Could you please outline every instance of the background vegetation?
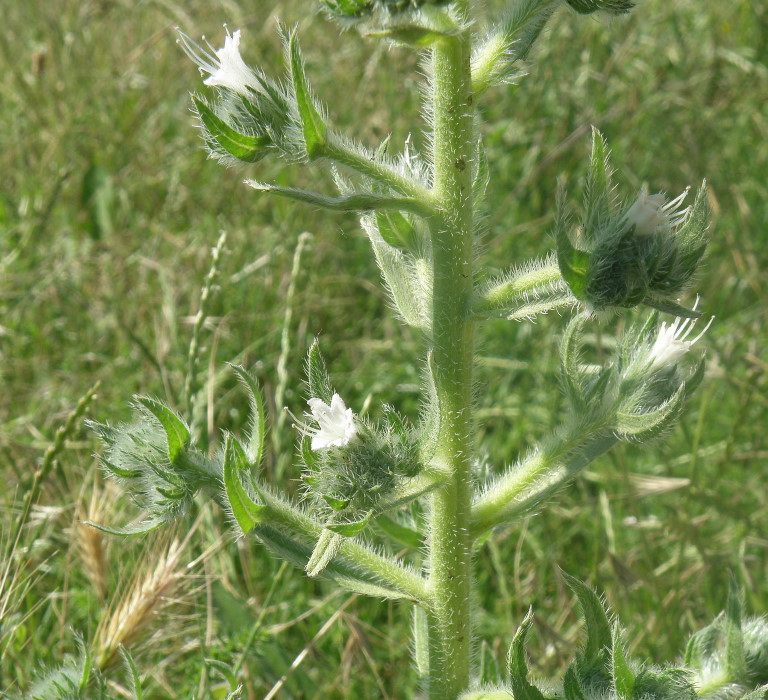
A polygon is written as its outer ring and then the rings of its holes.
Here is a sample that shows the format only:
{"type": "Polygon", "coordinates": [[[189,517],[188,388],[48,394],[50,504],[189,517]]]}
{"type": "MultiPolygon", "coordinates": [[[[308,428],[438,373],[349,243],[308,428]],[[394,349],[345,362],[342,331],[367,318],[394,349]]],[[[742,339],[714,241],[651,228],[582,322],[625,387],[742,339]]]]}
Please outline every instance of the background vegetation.
{"type": "MultiPolygon", "coordinates": [[[[223,21],[242,30],[245,59],[283,70],[276,20],[299,24],[310,77],[338,123],[374,145],[391,131],[395,148],[414,130],[419,96],[415,57],[338,30],[315,13],[312,1],[15,0],[5,7],[0,42],[0,418],[2,563],[0,574],[0,689],[24,689],[41,666],[57,664],[77,649],[73,630],[81,633],[119,692],[127,678],[113,650],[122,639],[148,677],[149,698],[216,697],[221,677],[203,670],[202,658],[241,659],[248,697],[309,698],[407,698],[413,682],[407,672],[409,617],[403,608],[335,592],[276,562],[251,542],[231,539],[223,516],[207,506],[175,532],[127,540],[108,537],[77,524],[81,517],[122,525],[137,515],[97,473],[95,437],[78,422],[51,452],[56,431],[96,379],[102,382],[89,412],[98,420],[126,421],[134,392],[180,400],[200,294],[220,231],[228,233],[202,333],[200,425],[214,447],[221,428],[238,429],[245,417],[245,399],[223,362],[253,364],[270,395],[279,387],[295,414],[303,411],[302,356],[318,335],[338,389],[355,409],[386,401],[411,414],[416,405],[418,339],[391,319],[368,246],[353,217],[333,215],[258,196],[240,183],[245,174],[290,185],[305,183],[317,173],[262,162],[249,171],[226,170],[206,160],[189,113],[188,91],[199,86],[196,70],[174,43],[173,26],[220,41],[223,21]],[[292,281],[291,272],[298,236],[312,233],[292,281]],[[41,487],[28,518],[23,516],[24,497],[36,483],[41,487]],[[281,380],[281,351],[289,373],[281,380]]],[[[768,276],[768,9],[751,0],[644,0],[629,18],[612,21],[559,12],[520,86],[493,92],[482,106],[492,173],[483,264],[495,269],[549,249],[556,177],[566,172],[575,195],[593,123],[607,135],[623,184],[675,193],[707,176],[714,215],[709,262],[697,285],[705,312],[718,316],[707,336],[708,377],[678,430],[651,448],[622,447],[601,460],[546,512],[498,532],[478,555],[477,633],[487,642],[486,658],[501,657],[528,605],[536,610],[535,667],[542,676],[561,669],[580,639],[574,600],[557,567],[604,591],[637,653],[660,663],[680,656],[688,635],[724,608],[729,573],[737,576],[753,613],[768,611],[768,492],[765,487],[768,419],[768,276]]],[[[509,461],[557,421],[556,337],[565,320],[554,315],[532,325],[497,321],[482,328],[478,376],[482,444],[490,469],[509,461]]],[[[271,473],[296,491],[292,430],[286,424],[273,431],[271,473]]],[[[273,426],[283,406],[271,406],[273,426]]]]}

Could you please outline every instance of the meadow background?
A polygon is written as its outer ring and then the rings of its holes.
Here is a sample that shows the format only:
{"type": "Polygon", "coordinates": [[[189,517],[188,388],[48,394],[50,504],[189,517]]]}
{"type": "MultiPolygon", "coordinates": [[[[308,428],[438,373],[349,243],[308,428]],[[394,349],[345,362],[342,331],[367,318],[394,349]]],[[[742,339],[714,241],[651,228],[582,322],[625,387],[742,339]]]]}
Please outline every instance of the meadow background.
{"type": "MultiPolygon", "coordinates": [[[[220,46],[223,22],[242,31],[245,60],[283,71],[275,19],[299,26],[310,78],[338,124],[373,146],[391,132],[394,149],[419,128],[417,61],[409,51],[389,49],[327,23],[310,0],[189,0],[12,0],[4,5],[0,49],[0,498],[0,690],[19,692],[42,666],[56,666],[77,650],[75,632],[82,635],[119,696],[127,675],[114,651],[120,639],[131,648],[153,698],[222,696],[222,680],[201,659],[240,660],[247,697],[303,698],[409,698],[409,616],[403,607],[339,593],[273,560],[253,541],[234,541],[221,514],[207,504],[173,531],[126,540],[103,535],[77,523],[84,516],[120,526],[138,515],[97,469],[97,440],[78,420],[52,452],[56,432],[95,381],[102,381],[88,414],[113,423],[130,419],[130,396],[145,393],[179,405],[201,292],[221,230],[228,233],[200,339],[198,426],[213,448],[221,430],[242,428],[247,406],[224,362],[254,366],[270,397],[278,390],[295,413],[303,411],[302,364],[307,346],[318,335],[337,388],[353,408],[389,402],[412,416],[416,407],[420,339],[392,320],[368,246],[354,219],[261,197],[241,184],[243,177],[331,189],[327,176],[267,161],[247,169],[224,169],[206,158],[189,111],[189,91],[200,86],[197,72],[175,43],[174,26],[220,46]],[[13,540],[27,493],[38,485],[18,540],[13,540]],[[297,240],[304,231],[312,234],[292,275],[297,240]],[[153,606],[138,609],[142,594],[153,606]]],[[[577,612],[557,567],[602,590],[626,629],[632,652],[659,663],[681,656],[687,636],[724,608],[728,578],[736,576],[752,613],[768,612],[768,352],[768,8],[750,0],[644,0],[628,19],[582,18],[562,10],[537,48],[530,75],[517,86],[492,91],[481,105],[491,173],[482,264],[494,270],[549,249],[556,177],[566,173],[575,198],[587,155],[590,124],[598,125],[610,143],[621,187],[675,193],[707,177],[713,214],[711,251],[696,284],[704,311],[717,317],[705,339],[709,373],[677,430],[652,447],[621,446],[603,458],[541,514],[498,531],[477,556],[477,633],[485,640],[484,659],[503,658],[512,634],[529,605],[537,612],[531,659],[541,677],[561,671],[581,639],[577,612]]],[[[565,320],[555,314],[528,325],[497,321],[482,326],[478,374],[480,441],[489,465],[503,466],[556,423],[561,404],[557,375],[557,338],[565,320]]],[[[292,432],[273,403],[269,475],[297,491],[292,432]]]]}

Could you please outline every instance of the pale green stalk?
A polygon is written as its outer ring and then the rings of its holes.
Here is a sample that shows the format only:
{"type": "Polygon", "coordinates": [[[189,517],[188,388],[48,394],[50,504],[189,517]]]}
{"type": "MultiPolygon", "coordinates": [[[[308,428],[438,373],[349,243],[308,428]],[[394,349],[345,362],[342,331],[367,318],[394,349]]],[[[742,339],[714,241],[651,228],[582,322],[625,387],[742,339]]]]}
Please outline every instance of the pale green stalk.
{"type": "Polygon", "coordinates": [[[452,699],[468,687],[471,652],[470,594],[472,584],[470,527],[471,479],[473,326],[468,313],[472,295],[473,223],[472,183],[477,161],[477,151],[470,66],[471,34],[466,30],[459,35],[441,40],[432,50],[434,133],[434,196],[441,213],[431,219],[434,265],[432,363],[440,413],[440,425],[435,460],[448,475],[446,484],[435,490],[432,497],[430,543],[430,587],[434,606],[427,611],[429,638],[429,698],[452,699]]]}

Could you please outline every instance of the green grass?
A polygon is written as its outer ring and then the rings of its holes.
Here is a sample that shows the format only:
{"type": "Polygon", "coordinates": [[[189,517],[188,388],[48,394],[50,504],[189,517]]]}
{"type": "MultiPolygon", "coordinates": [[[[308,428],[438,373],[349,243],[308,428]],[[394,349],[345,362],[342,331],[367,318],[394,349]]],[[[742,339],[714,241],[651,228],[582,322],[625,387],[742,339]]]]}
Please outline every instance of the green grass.
{"type": "MultiPolygon", "coordinates": [[[[218,285],[202,335],[204,395],[216,400],[201,422],[213,444],[221,430],[243,426],[246,399],[223,369],[225,360],[254,365],[269,397],[275,390],[291,264],[299,233],[312,232],[294,297],[285,401],[295,413],[302,410],[302,360],[312,337],[319,336],[337,387],[351,406],[389,401],[413,416],[419,372],[419,339],[393,321],[366,242],[352,216],[338,216],[259,197],[240,184],[243,177],[332,188],[321,174],[265,161],[249,170],[225,169],[206,159],[189,114],[188,92],[198,86],[197,72],[174,43],[173,26],[219,41],[222,21],[242,29],[245,58],[283,70],[272,5],[286,24],[299,23],[309,76],[338,123],[372,146],[391,131],[395,147],[415,128],[419,94],[415,57],[337,30],[314,12],[314,3],[162,2],[29,0],[9,4],[0,38],[0,371],[1,534],[7,543],[36,470],[70,411],[97,379],[102,383],[90,412],[97,420],[126,421],[135,392],[180,401],[192,323],[218,232],[228,232],[218,285]]],[[[768,12],[760,3],[645,0],[629,19],[610,21],[561,13],[536,51],[530,74],[518,87],[494,91],[482,105],[492,176],[483,264],[500,268],[549,249],[556,178],[566,172],[574,195],[584,166],[590,123],[606,133],[623,186],[676,192],[707,177],[714,215],[710,253],[696,286],[706,313],[718,316],[706,338],[709,374],[678,429],[657,445],[621,447],[600,461],[541,514],[501,530],[478,555],[477,632],[500,659],[528,605],[535,607],[538,633],[530,648],[538,674],[561,671],[579,640],[579,619],[558,567],[604,591],[637,654],[659,662],[679,658],[687,636],[724,607],[729,575],[737,576],[753,614],[768,609],[768,500],[765,487],[768,417],[768,289],[768,12]]],[[[184,601],[151,624],[174,632],[170,641],[132,646],[152,697],[215,696],[201,669],[203,656],[230,661],[257,630],[242,676],[250,697],[263,697],[312,639],[311,647],[277,698],[409,698],[409,619],[404,608],[376,601],[353,600],[274,562],[253,542],[231,540],[222,514],[203,507],[183,561],[216,547],[182,584],[184,601]],[[277,592],[264,603],[278,570],[277,592]]],[[[41,665],[55,665],[77,649],[72,629],[90,640],[144,557],[157,553],[157,539],[116,540],[78,534],[76,519],[88,510],[96,474],[94,436],[78,427],[61,449],[7,567],[22,587],[0,586],[0,688],[23,689],[41,665]],[[92,575],[100,569],[104,577],[104,600],[92,575]]],[[[494,322],[482,327],[478,379],[481,446],[491,464],[501,468],[556,423],[561,404],[557,386],[556,337],[565,320],[554,314],[531,325],[494,322]]],[[[289,491],[297,490],[290,430],[277,434],[269,472],[287,470],[289,491]]],[[[100,517],[121,525],[135,513],[111,490],[100,517]]],[[[116,683],[128,683],[119,663],[107,672],[116,683]]]]}

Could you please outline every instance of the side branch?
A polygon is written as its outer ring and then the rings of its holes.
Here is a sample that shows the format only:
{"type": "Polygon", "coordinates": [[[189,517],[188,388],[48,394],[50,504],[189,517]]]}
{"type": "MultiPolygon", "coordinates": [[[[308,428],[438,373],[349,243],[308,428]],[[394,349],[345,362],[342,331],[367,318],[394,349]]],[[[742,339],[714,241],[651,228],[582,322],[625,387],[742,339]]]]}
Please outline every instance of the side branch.
{"type": "MultiPolygon", "coordinates": [[[[431,601],[426,581],[415,572],[387,557],[381,555],[366,546],[345,538],[338,549],[338,555],[352,564],[393,586],[404,594],[426,608],[430,607],[431,601]]],[[[264,522],[284,528],[314,542],[318,541],[324,530],[324,526],[276,496],[260,489],[259,495],[267,509],[267,513],[264,522]]]]}
{"type": "Polygon", "coordinates": [[[473,538],[478,538],[492,528],[532,511],[597,458],[618,442],[618,437],[612,432],[585,429],[583,425],[572,427],[560,435],[556,434],[528,457],[516,465],[490,485],[484,492],[476,496],[473,503],[470,531],[473,538]]]}

